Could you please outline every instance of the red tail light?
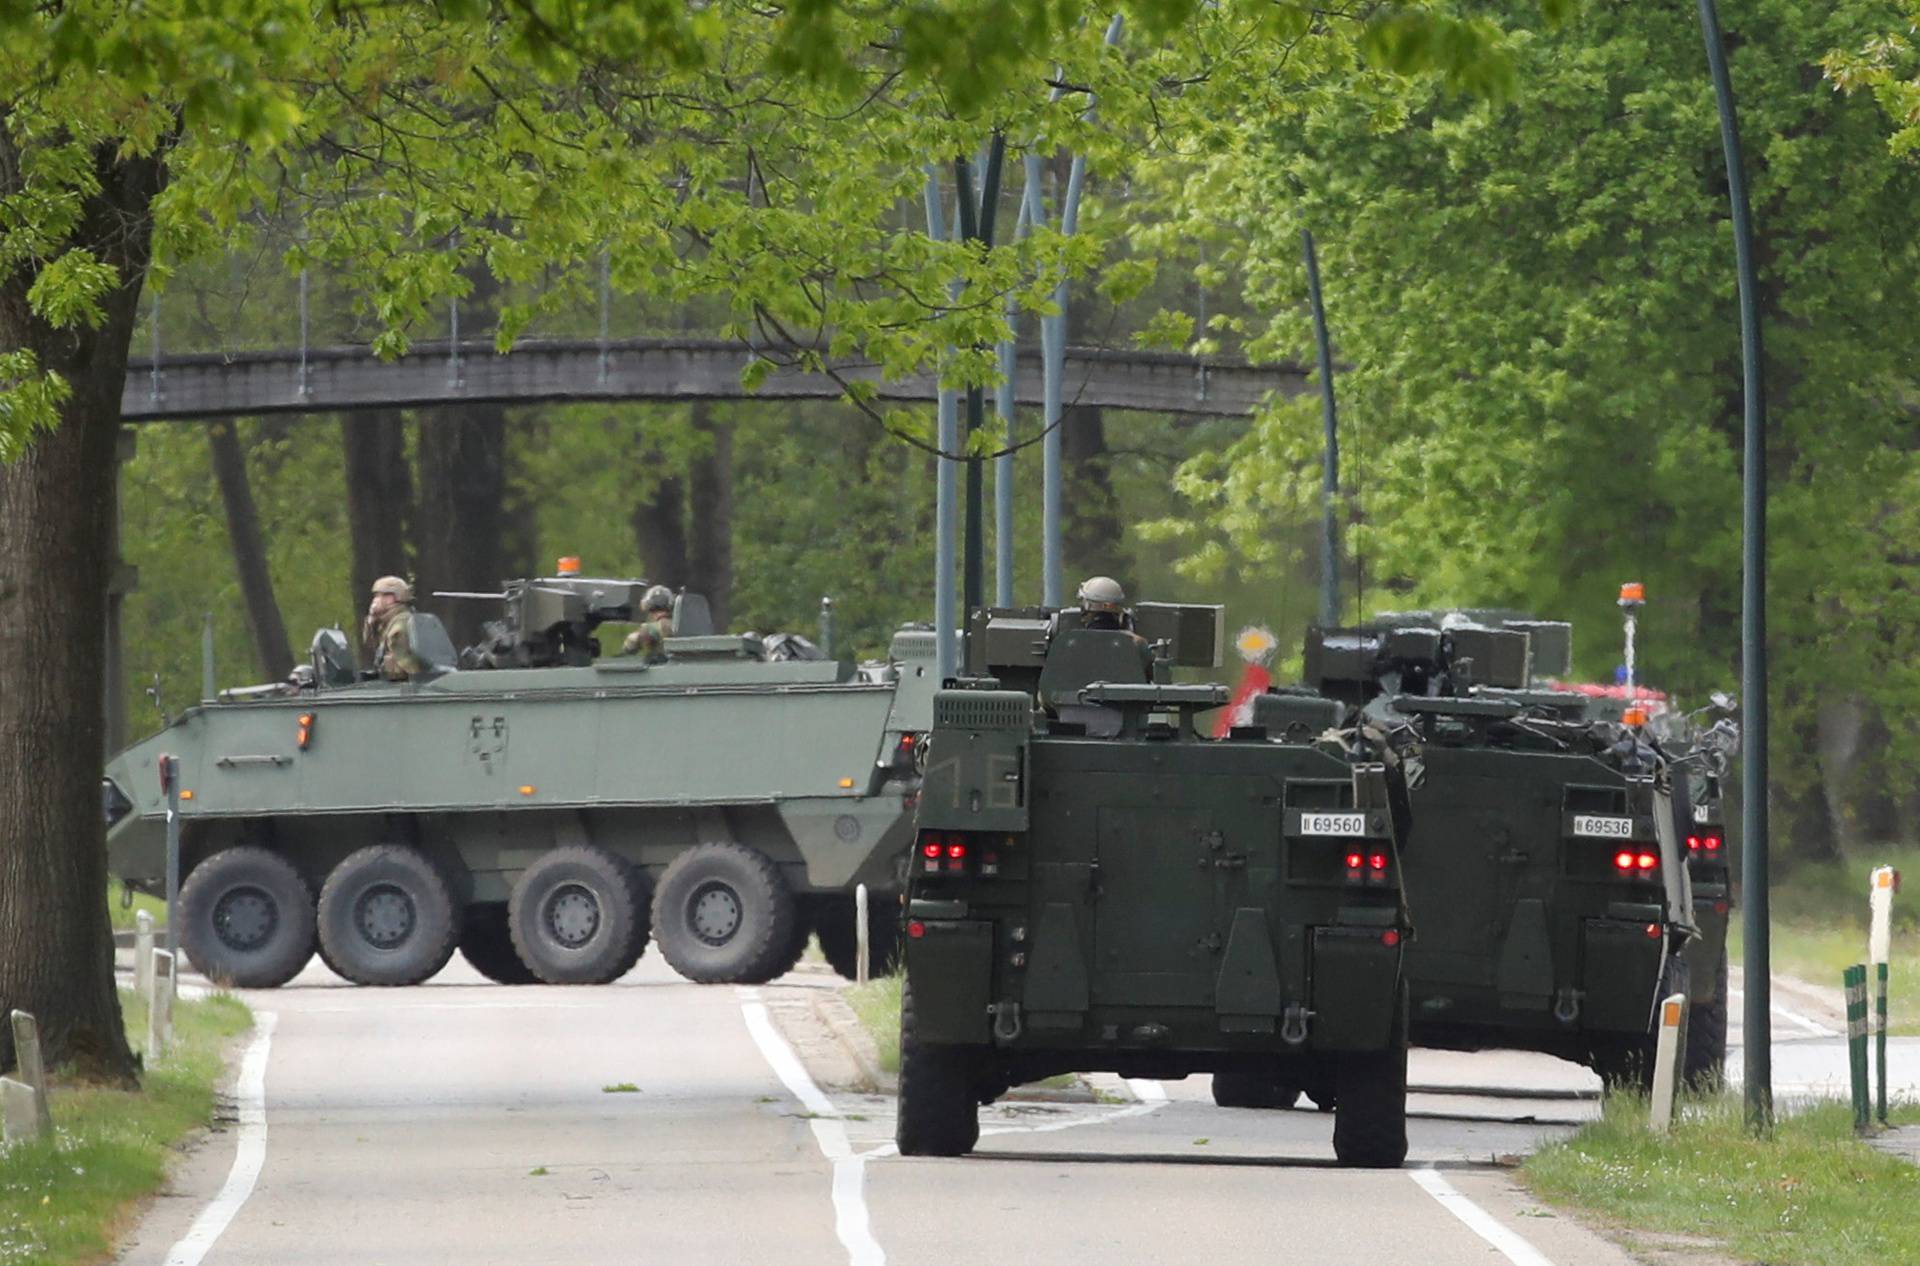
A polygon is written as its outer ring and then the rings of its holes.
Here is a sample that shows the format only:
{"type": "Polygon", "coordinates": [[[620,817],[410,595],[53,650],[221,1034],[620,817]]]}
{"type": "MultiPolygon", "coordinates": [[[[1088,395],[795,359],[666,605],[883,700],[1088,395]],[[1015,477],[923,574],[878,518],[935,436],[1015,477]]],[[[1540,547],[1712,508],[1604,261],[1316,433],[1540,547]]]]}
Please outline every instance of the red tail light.
{"type": "Polygon", "coordinates": [[[1351,871],[1359,871],[1364,864],[1364,858],[1362,854],[1357,852],[1349,852],[1346,857],[1346,868],[1351,871]]]}
{"type": "Polygon", "coordinates": [[[1369,868],[1375,872],[1383,872],[1387,869],[1388,861],[1387,855],[1383,853],[1373,853],[1369,859],[1369,868]]]}
{"type": "Polygon", "coordinates": [[[937,840],[930,840],[922,846],[923,855],[930,859],[936,859],[941,856],[942,846],[937,840]]]}
{"type": "Polygon", "coordinates": [[[1614,854],[1613,863],[1616,869],[1624,875],[1635,875],[1650,878],[1659,865],[1659,855],[1645,847],[1636,847],[1629,849],[1622,849],[1614,854]]]}
{"type": "Polygon", "coordinates": [[[967,845],[956,837],[946,845],[946,856],[951,859],[964,859],[968,853],[967,845]]]}

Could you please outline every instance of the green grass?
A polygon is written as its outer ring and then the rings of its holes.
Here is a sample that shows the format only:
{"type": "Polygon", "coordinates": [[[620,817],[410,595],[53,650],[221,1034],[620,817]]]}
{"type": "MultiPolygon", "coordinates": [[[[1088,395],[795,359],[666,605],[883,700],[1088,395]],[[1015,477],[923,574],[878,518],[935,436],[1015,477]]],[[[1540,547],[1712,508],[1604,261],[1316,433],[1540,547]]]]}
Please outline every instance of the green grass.
{"type": "Polygon", "coordinates": [[[616,1094],[639,1093],[639,1087],[635,1084],[630,1082],[620,1082],[606,1085],[602,1087],[602,1093],[616,1094]]]}
{"type": "MultiPolygon", "coordinates": [[[[209,1123],[226,1043],[252,1026],[251,1012],[236,998],[218,994],[204,1000],[179,1002],[175,1018],[176,1045],[166,1059],[146,1072],[140,1093],[55,1083],[51,1106],[56,1129],[53,1139],[19,1144],[0,1152],[0,1262],[12,1266],[59,1266],[103,1260],[136,1203],[160,1187],[173,1148],[186,1133],[209,1123]]],[[[122,991],[121,1000],[128,1031],[144,1041],[145,1009],[129,991],[122,991]]]]}
{"type": "Polygon", "coordinates": [[[901,992],[904,976],[897,973],[871,979],[865,986],[851,986],[845,990],[846,999],[863,1026],[874,1040],[882,1071],[897,1074],[899,1069],[899,1028],[901,992]]]}
{"type": "MultiPolygon", "coordinates": [[[[1743,1130],[1740,1101],[1732,1096],[1690,1105],[1670,1137],[1662,1139],[1646,1129],[1647,1103],[1630,1095],[1607,1098],[1601,1119],[1530,1157],[1522,1171],[1525,1182],[1541,1198],[1637,1229],[1712,1238],[1739,1260],[1786,1266],[1879,1266],[1896,1262],[1920,1262],[1920,1221],[1911,1214],[1920,1197],[1920,1168],[1877,1152],[1853,1137],[1850,1107],[1835,1102],[1779,1119],[1773,1140],[1756,1141],[1743,1130]]],[[[1899,1119],[1920,1121],[1920,1111],[1906,1106],[1899,1119]]]]}
{"type": "Polygon", "coordinates": [[[116,930],[132,930],[135,926],[135,916],[141,910],[145,910],[152,916],[155,928],[164,927],[166,922],[166,908],[164,900],[136,892],[131,908],[122,905],[122,887],[116,882],[109,882],[107,897],[112,927],[116,930]]]}
{"type": "MultiPolygon", "coordinates": [[[[1920,848],[1888,848],[1863,851],[1842,862],[1802,864],[1775,875],[1770,902],[1770,956],[1772,968],[1831,991],[1836,1007],[1841,1003],[1841,969],[1866,960],[1869,919],[1868,874],[1875,865],[1893,865],[1920,886],[1920,848]]],[[[1919,888],[1894,897],[1889,982],[1889,1032],[1907,1035],[1920,1034],[1920,892],[1919,888]]],[[[1728,938],[1729,953],[1735,962],[1741,961],[1743,941],[1737,908],[1728,938]]]]}

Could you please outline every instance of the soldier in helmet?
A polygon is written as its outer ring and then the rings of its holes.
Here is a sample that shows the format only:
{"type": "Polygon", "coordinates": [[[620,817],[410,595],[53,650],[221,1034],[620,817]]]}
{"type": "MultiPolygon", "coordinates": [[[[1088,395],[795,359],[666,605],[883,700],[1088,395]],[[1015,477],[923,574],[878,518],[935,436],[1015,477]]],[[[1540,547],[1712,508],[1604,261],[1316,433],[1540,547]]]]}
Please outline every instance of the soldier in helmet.
{"type": "Polygon", "coordinates": [[[363,632],[365,639],[374,644],[374,667],[383,679],[402,682],[425,668],[412,646],[413,592],[408,582],[398,576],[384,576],[375,582],[363,632]]]}
{"type": "Polygon", "coordinates": [[[644,593],[641,604],[643,619],[640,625],[626,637],[622,650],[623,655],[639,655],[647,662],[657,662],[665,659],[664,640],[674,634],[672,619],[674,595],[665,585],[654,585],[644,593]]]}
{"type": "Polygon", "coordinates": [[[1089,577],[1080,587],[1077,596],[1082,613],[1081,628],[1107,630],[1130,630],[1132,621],[1126,607],[1124,590],[1116,580],[1105,576],[1089,577]]]}

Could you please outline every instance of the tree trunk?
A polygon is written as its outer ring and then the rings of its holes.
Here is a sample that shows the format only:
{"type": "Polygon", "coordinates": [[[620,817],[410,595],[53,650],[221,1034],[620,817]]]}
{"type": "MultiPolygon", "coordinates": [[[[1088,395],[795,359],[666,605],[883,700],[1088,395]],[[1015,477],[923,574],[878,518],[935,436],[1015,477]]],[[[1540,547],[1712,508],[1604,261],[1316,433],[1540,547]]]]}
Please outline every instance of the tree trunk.
{"type": "Polygon", "coordinates": [[[692,463],[689,478],[691,506],[687,586],[707,597],[716,629],[725,631],[730,625],[730,593],[732,582],[732,504],[733,496],[732,423],[712,421],[709,402],[701,401],[692,405],[692,422],[696,431],[711,438],[711,448],[692,463]]]}
{"type": "Polygon", "coordinates": [[[345,628],[354,628],[375,580],[386,575],[408,576],[413,568],[406,537],[413,515],[412,479],[405,452],[404,416],[398,409],[343,413],[340,419],[350,538],[352,591],[345,628]]]}
{"type": "Polygon", "coordinates": [[[689,549],[685,520],[686,486],[678,474],[661,477],[651,501],[634,505],[631,521],[645,576],[650,582],[676,588],[686,584],[689,573],[689,549]]]}
{"type": "MultiPolygon", "coordinates": [[[[0,798],[0,1015],[16,1007],[37,1016],[48,1062],[71,1063],[82,1076],[131,1086],[137,1068],[124,1032],[114,979],[99,782],[103,719],[103,638],[121,390],[148,257],[152,202],[164,181],[161,158],[120,158],[106,146],[94,154],[99,190],[85,200],[71,244],[86,246],[117,271],[122,283],[102,300],[104,319],[96,329],[55,330],[33,313],[26,297],[38,271],[31,263],[0,281],[0,347],[35,351],[42,369],[60,372],[72,389],[56,431],[40,436],[10,465],[0,466],[0,786],[9,789],[0,798]]],[[[0,126],[0,198],[20,193],[22,154],[6,129],[0,126]]],[[[0,1025],[0,1069],[14,1064],[10,1026],[0,1025]]]]}
{"type": "Polygon", "coordinates": [[[247,472],[245,456],[232,421],[218,421],[208,426],[213,469],[220,489],[229,538],[259,667],[267,680],[280,682],[290,675],[293,664],[284,622],[276,599],[257,510],[247,472]]]}
{"type": "Polygon", "coordinates": [[[479,642],[485,621],[496,614],[495,606],[482,602],[456,601],[434,604],[430,596],[434,589],[474,592],[497,592],[508,571],[502,555],[505,408],[494,403],[433,411],[422,419],[419,430],[419,507],[415,534],[419,575],[416,588],[420,603],[442,617],[457,648],[479,642]]]}
{"type": "Polygon", "coordinates": [[[1086,575],[1108,574],[1129,583],[1131,579],[1122,575],[1128,566],[1123,548],[1123,525],[1112,484],[1102,408],[1094,406],[1071,406],[1062,411],[1062,444],[1065,510],[1062,537],[1067,575],[1064,579],[1068,597],[1086,575]]]}

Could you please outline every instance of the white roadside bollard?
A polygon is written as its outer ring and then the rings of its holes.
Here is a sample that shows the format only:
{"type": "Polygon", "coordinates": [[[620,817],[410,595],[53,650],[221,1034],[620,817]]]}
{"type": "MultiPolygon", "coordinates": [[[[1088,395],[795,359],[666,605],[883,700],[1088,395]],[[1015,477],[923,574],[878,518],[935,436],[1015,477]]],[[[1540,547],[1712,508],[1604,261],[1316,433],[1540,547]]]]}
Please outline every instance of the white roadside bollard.
{"type": "Polygon", "coordinates": [[[11,1078],[0,1077],[0,1141],[10,1144],[40,1137],[39,1097],[32,1087],[11,1078]]]}
{"type": "Polygon", "coordinates": [[[1868,960],[1872,970],[1873,1006],[1870,1031],[1874,1035],[1877,1079],[1877,1092],[1874,1115],[1882,1125],[1888,1124],[1887,1087],[1887,1042],[1890,945],[1892,900],[1900,887],[1900,872],[1893,867],[1883,866],[1872,870],[1870,877],[1870,931],[1868,960]]]}
{"type": "Polygon", "coordinates": [[[135,992],[144,999],[150,996],[153,964],[151,956],[155,941],[152,915],[147,910],[136,911],[135,922],[136,927],[134,952],[135,972],[135,992]]]}
{"type": "Polygon", "coordinates": [[[1660,1001],[1650,1111],[1650,1128],[1663,1134],[1670,1130],[1679,1086],[1678,1070],[1679,1056],[1684,1047],[1688,1006],[1686,994],[1676,993],[1660,1001]]]}
{"type": "Polygon", "coordinates": [[[869,981],[870,932],[868,919],[869,913],[869,896],[867,886],[863,883],[856,886],[855,898],[856,912],[856,983],[865,986],[869,981]]]}
{"type": "Polygon", "coordinates": [[[50,1134],[53,1126],[48,1095],[49,1090],[36,1018],[29,1013],[16,1009],[11,1012],[10,1021],[15,1047],[16,1079],[31,1089],[35,1098],[35,1115],[39,1134],[50,1134]]]}
{"type": "Polygon", "coordinates": [[[173,955],[166,950],[157,948],[152,951],[153,970],[148,997],[148,1027],[146,1047],[148,1063],[158,1063],[171,1041],[172,1033],[171,1015],[174,992],[173,984],[174,966],[173,955]]]}

